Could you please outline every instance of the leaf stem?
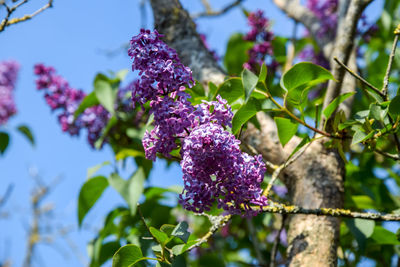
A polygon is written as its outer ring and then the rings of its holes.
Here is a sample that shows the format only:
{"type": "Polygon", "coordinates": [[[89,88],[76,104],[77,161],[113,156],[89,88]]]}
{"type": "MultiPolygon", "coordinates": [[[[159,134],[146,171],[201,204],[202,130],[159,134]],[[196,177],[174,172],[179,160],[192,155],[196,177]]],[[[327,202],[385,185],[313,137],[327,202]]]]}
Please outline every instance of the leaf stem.
{"type": "Polygon", "coordinates": [[[293,119],[299,123],[315,132],[316,132],[327,137],[336,138],[340,138],[322,130],[320,130],[308,124],[304,121],[299,118],[290,111],[285,107],[280,105],[270,94],[257,89],[255,89],[256,92],[262,94],[271,100],[274,104],[280,108],[280,110],[284,112],[293,119]]]}

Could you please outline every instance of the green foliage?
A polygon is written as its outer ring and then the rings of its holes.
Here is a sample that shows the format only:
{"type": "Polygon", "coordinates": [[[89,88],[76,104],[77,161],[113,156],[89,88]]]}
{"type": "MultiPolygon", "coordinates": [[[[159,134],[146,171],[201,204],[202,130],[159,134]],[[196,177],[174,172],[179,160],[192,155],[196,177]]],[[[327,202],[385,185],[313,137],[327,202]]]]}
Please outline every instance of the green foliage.
{"type": "Polygon", "coordinates": [[[243,41],[243,34],[234,34],[229,39],[224,60],[224,64],[227,70],[230,75],[236,75],[240,74],[243,68],[243,64],[249,60],[247,52],[253,45],[251,42],[243,41]]]}
{"type": "Polygon", "coordinates": [[[140,247],[130,244],[120,248],[115,254],[113,257],[113,262],[112,266],[115,267],[129,267],[133,266],[140,261],[145,260],[145,258],[144,258],[141,250],[140,247]]]}
{"type": "Polygon", "coordinates": [[[21,125],[17,127],[17,131],[21,133],[34,147],[35,143],[34,137],[30,129],[27,125],[21,125]]]}
{"type": "Polygon", "coordinates": [[[104,191],[108,186],[108,180],[103,176],[98,176],[88,179],[85,184],[81,188],[79,195],[78,202],[78,223],[80,227],[83,220],[86,215],[93,206],[101,196],[104,191]]]}
{"type": "Polygon", "coordinates": [[[298,124],[293,122],[289,119],[279,117],[275,117],[274,119],[275,121],[277,126],[279,139],[283,147],[284,146],[285,146],[296,133],[297,132],[298,124]]]}
{"type": "Polygon", "coordinates": [[[8,133],[4,132],[0,132],[0,154],[4,154],[4,153],[6,150],[9,144],[10,138],[8,133]]]}
{"type": "Polygon", "coordinates": [[[135,173],[127,180],[122,179],[117,173],[112,173],[109,178],[109,182],[112,187],[123,197],[128,204],[130,208],[132,214],[136,214],[137,204],[139,199],[143,191],[143,187],[144,181],[146,177],[145,173],[142,167],[139,167],[135,173]]]}

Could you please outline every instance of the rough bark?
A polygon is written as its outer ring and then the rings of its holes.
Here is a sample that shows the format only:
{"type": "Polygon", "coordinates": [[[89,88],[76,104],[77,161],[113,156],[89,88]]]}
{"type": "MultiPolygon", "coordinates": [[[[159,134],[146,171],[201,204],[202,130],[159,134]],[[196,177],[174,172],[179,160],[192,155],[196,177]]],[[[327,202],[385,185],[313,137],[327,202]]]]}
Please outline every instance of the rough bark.
{"type": "MultiPolygon", "coordinates": [[[[325,139],[321,139],[312,143],[301,157],[281,173],[281,178],[288,187],[290,196],[293,204],[308,208],[317,208],[322,207],[341,208],[343,204],[343,191],[344,165],[337,152],[333,150],[328,150],[324,145],[325,139]]],[[[211,81],[217,84],[223,81],[225,74],[218,66],[212,56],[203,45],[196,31],[195,26],[189,15],[182,7],[178,0],[151,0],[154,15],[155,27],[160,33],[165,34],[165,40],[169,45],[177,50],[184,64],[188,65],[193,71],[194,78],[205,84],[211,81]]],[[[337,259],[336,253],[339,236],[339,230],[340,222],[338,218],[320,217],[309,215],[295,215],[290,218],[288,241],[289,241],[288,256],[290,266],[335,266],[337,259]]],[[[299,140],[295,138],[284,147],[280,145],[275,124],[273,120],[263,113],[258,113],[257,117],[261,126],[261,131],[250,125],[242,137],[242,141],[250,145],[262,154],[264,158],[273,163],[278,164],[283,163],[299,140]]],[[[304,8],[299,8],[299,1],[293,0],[273,0],[277,5],[286,12],[296,13],[294,18],[314,32],[317,31],[319,23],[313,14],[304,8]]],[[[354,90],[355,83],[349,84],[348,90],[354,90]]],[[[329,41],[323,40],[324,45],[328,45],[329,41]]]]}

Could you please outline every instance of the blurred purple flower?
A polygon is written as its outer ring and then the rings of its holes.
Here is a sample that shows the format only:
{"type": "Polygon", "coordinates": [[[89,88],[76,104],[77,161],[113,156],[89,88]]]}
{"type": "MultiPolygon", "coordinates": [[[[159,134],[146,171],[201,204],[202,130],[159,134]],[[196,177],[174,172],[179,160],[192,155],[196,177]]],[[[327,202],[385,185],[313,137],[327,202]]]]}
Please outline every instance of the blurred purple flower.
{"type": "Polygon", "coordinates": [[[14,100],[13,93],[15,86],[19,69],[19,64],[15,61],[10,60],[8,61],[4,61],[0,62],[0,125],[5,124],[11,116],[15,114],[17,111],[14,100]]]}

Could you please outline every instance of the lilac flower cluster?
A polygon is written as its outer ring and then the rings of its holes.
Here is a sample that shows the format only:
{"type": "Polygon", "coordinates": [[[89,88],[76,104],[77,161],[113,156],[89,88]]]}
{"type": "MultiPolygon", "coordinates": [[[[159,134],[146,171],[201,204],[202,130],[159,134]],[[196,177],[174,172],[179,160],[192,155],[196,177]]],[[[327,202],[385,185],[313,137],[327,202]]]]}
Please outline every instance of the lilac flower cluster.
{"type": "Polygon", "coordinates": [[[157,100],[157,96],[162,95],[164,96],[178,90],[183,86],[192,86],[194,82],[192,76],[191,70],[181,63],[175,50],[169,47],[160,39],[161,35],[157,31],[151,32],[142,28],[140,34],[133,37],[130,43],[130,48],[127,53],[133,60],[132,70],[138,70],[140,78],[136,84],[132,94],[133,101],[142,104],[150,100],[157,100]]]}
{"type": "Polygon", "coordinates": [[[320,20],[321,26],[317,34],[317,37],[320,38],[328,36],[332,39],[336,35],[337,21],[337,16],[338,0],[307,0],[306,6],[314,13],[316,17],[320,20]]]}
{"type": "MultiPolygon", "coordinates": [[[[248,23],[251,28],[249,32],[244,36],[244,40],[251,41],[255,43],[253,47],[248,50],[249,61],[245,63],[243,67],[252,70],[257,70],[264,62],[267,56],[272,56],[273,52],[272,41],[274,37],[273,33],[269,29],[269,21],[264,15],[263,11],[257,9],[257,11],[250,13],[248,17],[248,23]]],[[[269,57],[270,62],[267,63],[268,67],[272,70],[276,69],[278,65],[276,61],[269,57]]]]}
{"type": "Polygon", "coordinates": [[[74,114],[85,96],[83,91],[72,88],[64,78],[58,75],[53,67],[47,67],[42,64],[37,64],[34,68],[34,73],[40,77],[36,80],[37,90],[45,90],[45,97],[46,101],[53,111],[57,109],[61,111],[58,117],[59,122],[63,131],[67,132],[71,135],[79,135],[80,130],[85,127],[88,131],[88,141],[92,147],[94,147],[94,143],[100,136],[103,129],[107,123],[111,115],[100,105],[94,106],[86,109],[78,118],[74,119],[74,114]]]}
{"type": "Polygon", "coordinates": [[[243,214],[243,209],[248,216],[256,215],[259,211],[251,209],[251,205],[267,205],[267,198],[261,195],[261,185],[266,169],[260,156],[253,157],[241,152],[239,147],[240,141],[224,129],[231,126],[233,114],[228,102],[217,95],[217,101],[204,101],[200,104],[193,106],[188,100],[190,96],[185,91],[184,85],[191,86],[193,82],[190,69],[182,65],[175,51],[162,42],[159,34],[155,31],[142,30],[140,34],[132,38],[129,54],[134,58],[133,69],[140,71],[140,77],[133,90],[133,101],[137,101],[142,105],[150,100],[150,111],[154,116],[154,129],[150,132],[146,131],[143,142],[147,159],[155,160],[157,152],[169,158],[171,151],[181,146],[181,166],[183,171],[184,189],[180,197],[180,202],[186,209],[197,212],[202,212],[210,209],[215,200],[218,200],[218,207],[222,208],[232,214],[243,214]],[[172,59],[166,72],[163,68],[155,68],[154,66],[166,66],[164,62],[172,59]],[[156,77],[148,84],[148,76],[156,77]]]}
{"type": "Polygon", "coordinates": [[[5,124],[11,116],[17,112],[13,96],[13,92],[17,78],[17,76],[19,69],[19,65],[17,62],[9,60],[11,61],[6,61],[0,62],[0,125],[5,124]]]}

